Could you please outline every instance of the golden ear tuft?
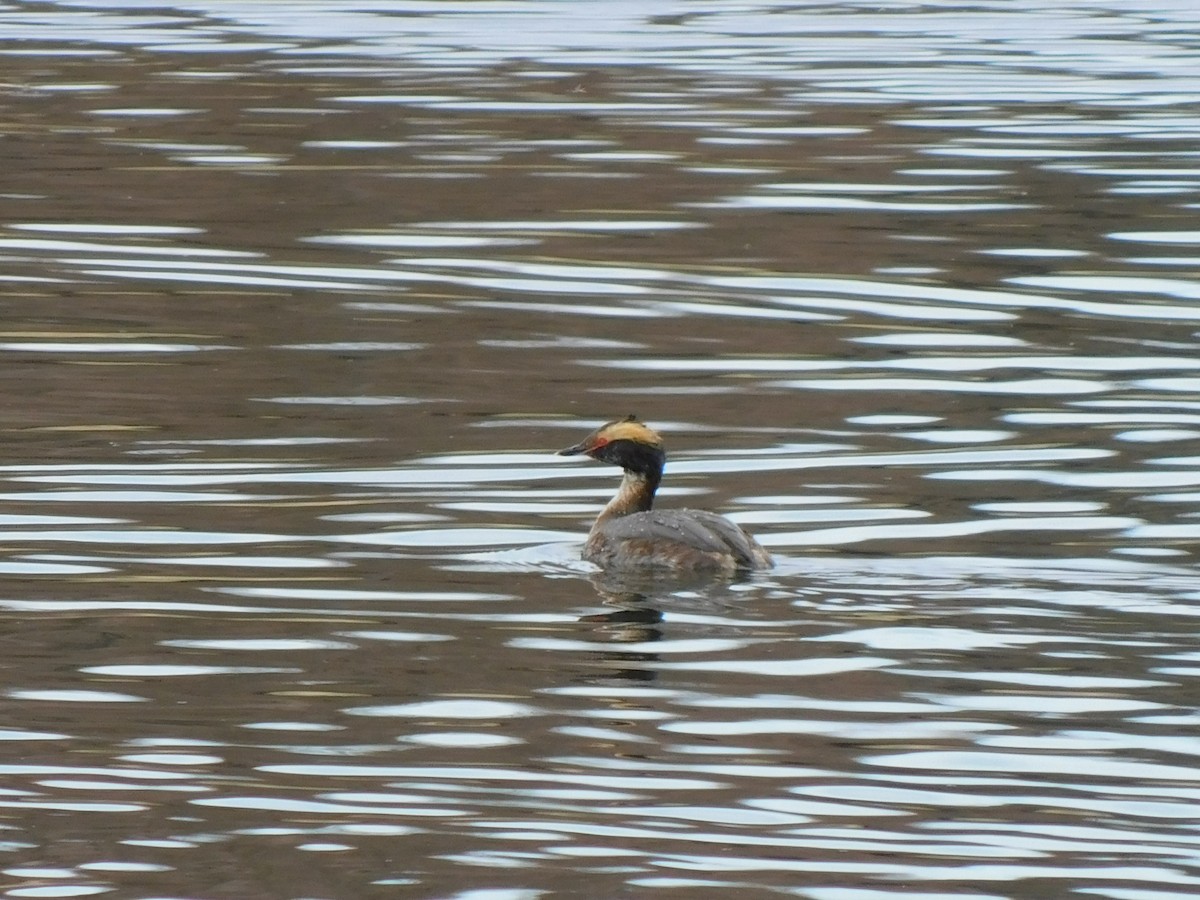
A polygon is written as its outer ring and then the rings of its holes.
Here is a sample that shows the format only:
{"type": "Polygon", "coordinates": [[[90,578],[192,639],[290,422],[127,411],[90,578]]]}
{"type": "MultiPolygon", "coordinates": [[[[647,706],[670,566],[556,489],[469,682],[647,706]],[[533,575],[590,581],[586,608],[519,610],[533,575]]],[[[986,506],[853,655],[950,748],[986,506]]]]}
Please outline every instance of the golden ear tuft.
{"type": "Polygon", "coordinates": [[[631,415],[627,418],[613,421],[600,429],[597,435],[607,441],[626,440],[658,448],[662,447],[662,440],[659,434],[651,429],[631,415]]]}

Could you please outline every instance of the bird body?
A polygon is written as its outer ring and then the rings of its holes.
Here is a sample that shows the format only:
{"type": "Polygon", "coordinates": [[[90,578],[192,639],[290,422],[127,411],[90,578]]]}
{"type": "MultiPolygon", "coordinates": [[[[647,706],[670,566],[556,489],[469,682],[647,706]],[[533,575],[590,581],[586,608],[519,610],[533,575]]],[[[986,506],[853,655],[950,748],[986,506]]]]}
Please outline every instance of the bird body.
{"type": "Polygon", "coordinates": [[[774,565],[769,554],[752,536],[731,521],[713,512],[692,509],[660,510],[653,508],[654,495],[661,481],[666,458],[660,435],[632,416],[603,425],[578,444],[561,451],[560,455],[582,455],[620,466],[624,473],[619,491],[600,513],[587,537],[583,553],[584,558],[606,569],[659,570],[730,573],[740,570],[768,568],[774,565]]]}

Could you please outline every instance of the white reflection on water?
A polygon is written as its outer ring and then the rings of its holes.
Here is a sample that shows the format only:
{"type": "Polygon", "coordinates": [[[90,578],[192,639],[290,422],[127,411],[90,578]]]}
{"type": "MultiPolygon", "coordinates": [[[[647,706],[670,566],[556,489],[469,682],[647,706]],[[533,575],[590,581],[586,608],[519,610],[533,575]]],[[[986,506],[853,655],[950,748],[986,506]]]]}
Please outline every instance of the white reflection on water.
{"type": "Polygon", "coordinates": [[[1012,279],[1013,283],[1061,289],[1097,291],[1109,293],[1139,293],[1161,295],[1186,299],[1200,299],[1200,285],[1193,282],[1176,279],[1136,277],[1111,275],[1097,276],[1059,275],[1055,276],[1028,276],[1012,279]]]}
{"type": "Polygon", "coordinates": [[[294,539],[286,535],[149,529],[141,528],[132,528],[122,531],[78,530],[14,531],[0,532],[4,541],[34,543],[49,542],[75,544],[128,544],[144,546],[151,545],[210,545],[251,544],[288,541],[294,539]]]}
{"type": "Polygon", "coordinates": [[[853,544],[875,539],[909,539],[928,540],[1011,531],[1028,533],[1035,532],[1110,530],[1130,529],[1142,524],[1140,519],[1112,516],[1074,516],[1064,517],[1031,516],[1000,520],[946,523],[894,524],[883,526],[857,526],[796,532],[774,532],[762,539],[770,547],[796,547],[853,544]]]}
{"type": "Polygon", "coordinates": [[[888,378],[854,377],[825,379],[798,379],[777,382],[777,386],[806,390],[904,391],[915,392],[937,391],[962,394],[1057,395],[1068,396],[1099,393],[1112,390],[1114,385],[1107,382],[1060,378],[1015,379],[1004,381],[971,382],[929,378],[888,378]]]}
{"type": "Polygon", "coordinates": [[[498,237],[486,237],[473,235],[371,234],[337,235],[315,236],[306,239],[314,243],[371,247],[400,248],[405,247],[428,248],[452,248],[506,246],[518,246],[533,243],[535,241],[498,237]]]}
{"type": "MultiPolygon", "coordinates": [[[[991,775],[997,773],[1078,775],[1080,766],[1079,757],[1070,755],[997,753],[985,752],[956,752],[919,751],[867,758],[862,761],[869,765],[903,768],[937,769],[946,772],[974,772],[991,775]]],[[[1144,778],[1149,780],[1195,782],[1195,769],[1190,767],[1146,763],[1093,756],[1088,762],[1087,769],[1089,777],[1108,778],[1144,778]]]]}
{"type": "Polygon", "coordinates": [[[0,342],[0,351],[50,353],[60,356],[71,353],[124,354],[133,353],[178,353],[237,349],[231,345],[169,343],[132,340],[121,342],[97,342],[75,341],[70,342],[46,341],[0,342]]]}
{"type": "MultiPolygon", "coordinates": [[[[122,564],[137,563],[151,565],[163,565],[188,567],[288,569],[325,569],[346,567],[348,563],[333,559],[259,556],[246,554],[223,556],[204,555],[186,556],[121,556],[120,560],[122,564]]],[[[104,563],[113,562],[111,558],[98,555],[32,554],[24,558],[41,561],[90,562],[104,563]]],[[[84,571],[87,567],[78,567],[84,571]]]]}
{"type": "Polygon", "coordinates": [[[456,781],[465,779],[499,783],[513,782],[582,785],[632,790],[647,788],[676,791],[701,790],[717,787],[719,783],[708,779],[671,777],[650,775],[605,775],[584,773],[572,774],[513,768],[497,768],[470,766],[413,766],[326,764],[285,764],[261,767],[263,771],[300,776],[324,776],[386,778],[413,778],[438,781],[448,779],[456,781]]]}
{"type": "MultiPolygon", "coordinates": [[[[148,256],[249,258],[257,258],[263,255],[257,252],[191,247],[174,244],[167,245],[147,244],[125,244],[109,242],[89,242],[42,238],[0,238],[0,250],[26,250],[100,254],[119,254],[131,257],[148,256]]],[[[145,226],[137,226],[129,232],[117,229],[108,229],[108,233],[144,233],[145,226]]],[[[79,261],[88,264],[94,264],[98,261],[92,257],[85,257],[79,261]]],[[[94,230],[95,226],[88,226],[89,233],[94,230]]],[[[21,228],[26,226],[8,226],[21,228]]]]}
{"type": "Polygon", "coordinates": [[[875,201],[853,197],[819,196],[783,197],[759,195],[755,196],[732,197],[711,205],[718,209],[810,210],[883,212],[958,213],[966,212],[983,213],[1029,209],[1028,204],[914,201],[875,201]]]}
{"type": "Polygon", "coordinates": [[[5,807],[21,858],[63,859],[62,845],[113,858],[8,869],[15,897],[111,890],[169,896],[203,885],[241,897],[258,864],[318,880],[279,891],[362,895],[365,883],[516,900],[586,885],[598,896],[642,890],[704,896],[770,891],[823,900],[1090,893],[1126,900],[1189,895],[1196,853],[1193,719],[1196,460],[1189,448],[1153,459],[1147,449],[1193,431],[1195,288],[1144,267],[1195,266],[1194,258],[1111,260],[1111,247],[1195,245],[1179,194],[1194,186],[1194,10],[1165,1],[1132,11],[993,1],[967,8],[894,2],[660,10],[537,3],[393,5],[332,0],[312,17],[293,4],[193,3],[186,9],[95,8],[68,2],[0,11],[0,26],[38,66],[22,91],[56,98],[20,119],[51,167],[13,165],[27,222],[0,237],[42,332],[0,334],[38,393],[15,410],[6,514],[97,511],[109,519],[8,519],[5,662],[21,722],[5,807]],[[547,458],[551,436],[636,393],[677,445],[663,502],[712,500],[793,553],[774,571],[738,584],[619,593],[578,561],[578,542],[615,475],[547,458]],[[196,178],[287,201],[287,214],[231,222],[239,191],[221,192],[218,213],[198,203],[196,178]],[[94,883],[133,848],[176,866],[176,880],[94,883]],[[94,422],[160,427],[159,442],[69,429],[94,422]],[[191,803],[107,801],[114,789],[205,794],[191,803]],[[52,194],[44,172],[66,172],[97,190],[52,194]],[[194,461],[155,467],[129,455],[166,450],[194,461]],[[1128,553],[1179,554],[1176,567],[1120,559],[1128,553]],[[1002,168],[922,166],[937,159],[1004,161],[1002,168]],[[85,99],[109,75],[121,103],[85,99]],[[201,327],[139,331],[167,314],[201,327]],[[464,254],[381,259],[425,247],[464,254]],[[439,366],[437,397],[420,379],[439,366]],[[99,766],[47,765],[84,755],[99,766]],[[771,384],[769,372],[815,376],[771,384]]]}
{"type": "MultiPolygon", "coordinates": [[[[475,732],[453,731],[443,731],[434,733],[408,734],[401,738],[402,742],[424,746],[444,748],[472,748],[481,749],[510,746],[522,743],[521,739],[502,735],[475,732]]],[[[361,797],[347,796],[346,799],[365,799],[361,797]]]]}
{"type": "Polygon", "coordinates": [[[539,711],[525,704],[483,699],[456,699],[450,700],[425,701],[411,704],[387,706],[353,707],[344,710],[347,714],[362,716],[397,717],[411,717],[425,719],[469,720],[480,719],[489,721],[538,715],[539,711]]]}
{"type": "Polygon", "coordinates": [[[161,235],[168,236],[201,234],[205,229],[185,226],[138,225],[126,224],[71,222],[49,223],[15,223],[5,226],[14,230],[25,231],[59,233],[75,233],[105,235],[123,235],[127,234],[144,235],[161,235]]]}
{"type": "Polygon", "coordinates": [[[249,639],[175,639],[159,642],[164,646],[179,647],[189,649],[207,649],[262,652],[308,650],[353,649],[355,645],[344,641],[304,639],[251,638],[249,639]]]}
{"type": "Polygon", "coordinates": [[[298,673],[303,670],[295,668],[194,665],[175,665],[156,664],[152,665],[117,665],[88,667],[80,670],[84,673],[125,678],[137,678],[188,677],[212,675],[237,675],[279,673],[298,673]]]}
{"type": "Polygon", "coordinates": [[[858,361],[828,359],[818,360],[770,359],[708,359],[666,360],[644,359],[613,361],[596,360],[590,364],[649,371],[754,372],[828,371],[867,369],[924,370],[939,372],[982,372],[1007,368],[1021,369],[1114,372],[1183,369],[1200,369],[1200,359],[1188,357],[1147,356],[1141,357],[1033,356],[1025,355],[999,356],[923,356],[916,358],[858,361]]]}

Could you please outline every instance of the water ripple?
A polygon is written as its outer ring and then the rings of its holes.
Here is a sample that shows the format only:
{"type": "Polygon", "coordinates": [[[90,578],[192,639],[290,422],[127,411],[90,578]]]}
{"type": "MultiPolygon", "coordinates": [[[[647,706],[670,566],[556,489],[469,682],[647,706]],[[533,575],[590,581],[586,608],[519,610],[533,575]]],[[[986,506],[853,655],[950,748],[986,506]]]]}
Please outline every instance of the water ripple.
{"type": "Polygon", "coordinates": [[[7,896],[258,894],[528,899],[551,894],[792,895],[818,900],[1096,895],[1126,900],[1192,896],[1195,886],[1197,604],[1197,299],[1195,10],[1177,0],[1153,0],[1135,10],[1026,2],[658,5],[440,2],[295,4],[97,4],[0,5],[6,121],[5,329],[0,334],[0,372],[7,380],[0,556],[9,759],[3,763],[7,896]],[[615,469],[551,454],[603,422],[633,410],[663,432],[670,456],[660,503],[715,508],[752,529],[776,554],[775,569],[717,582],[614,577],[580,560],[581,539],[618,482],[615,469]]]}

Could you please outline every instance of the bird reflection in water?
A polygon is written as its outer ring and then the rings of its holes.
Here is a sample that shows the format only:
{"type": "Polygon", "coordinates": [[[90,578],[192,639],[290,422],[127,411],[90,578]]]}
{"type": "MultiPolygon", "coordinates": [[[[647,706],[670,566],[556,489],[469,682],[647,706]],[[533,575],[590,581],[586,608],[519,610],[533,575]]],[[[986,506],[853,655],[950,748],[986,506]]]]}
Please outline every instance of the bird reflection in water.
{"type": "Polygon", "coordinates": [[[613,608],[600,613],[582,616],[579,621],[588,625],[598,626],[593,630],[593,637],[597,644],[610,645],[607,650],[597,654],[597,660],[605,665],[607,677],[629,681],[647,682],[657,679],[657,672],[650,664],[660,661],[660,655],[643,650],[620,649],[620,645],[650,645],[663,639],[663,632],[660,626],[664,619],[663,610],[649,603],[647,595],[635,591],[613,592],[600,589],[604,604],[613,608]]]}

